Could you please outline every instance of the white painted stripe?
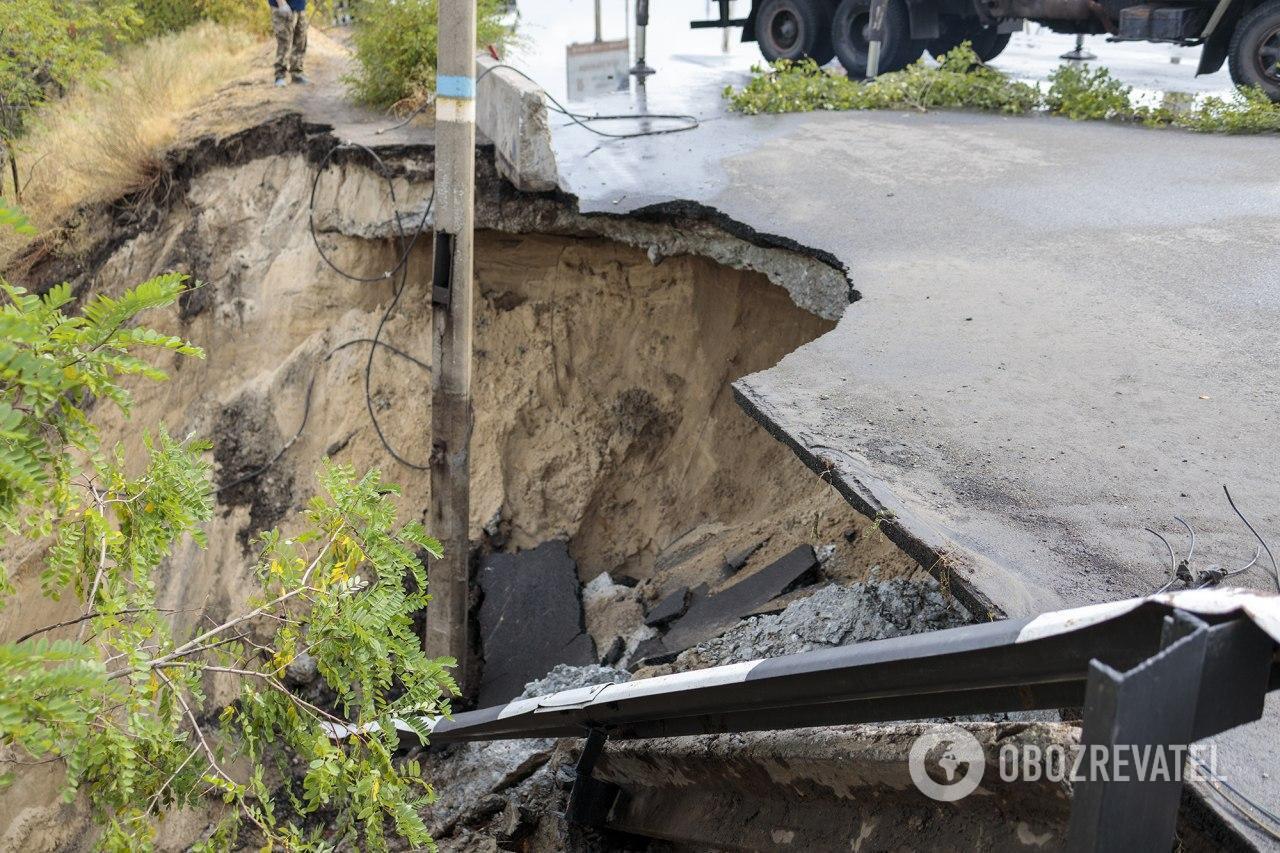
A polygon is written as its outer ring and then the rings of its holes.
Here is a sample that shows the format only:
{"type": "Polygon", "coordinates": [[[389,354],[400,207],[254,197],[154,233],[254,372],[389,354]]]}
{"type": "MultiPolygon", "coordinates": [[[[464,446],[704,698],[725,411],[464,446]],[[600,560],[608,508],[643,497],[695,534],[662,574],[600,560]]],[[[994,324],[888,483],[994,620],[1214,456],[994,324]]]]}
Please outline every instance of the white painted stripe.
{"type": "Polygon", "coordinates": [[[1021,629],[1015,642],[1026,642],[1076,630],[1106,621],[1133,610],[1142,603],[1144,599],[1127,599],[1122,601],[1108,602],[1060,611],[1055,611],[1039,615],[1021,629]]]}
{"type": "Polygon", "coordinates": [[[536,698],[530,699],[521,699],[513,700],[503,707],[498,715],[498,719],[505,719],[510,717],[532,712],[536,710],[540,700],[536,698]]]}
{"type": "Polygon", "coordinates": [[[506,719],[530,713],[548,713],[653,695],[680,689],[693,689],[744,682],[751,671],[763,661],[755,660],[705,669],[667,675],[617,684],[597,685],[572,689],[534,698],[513,700],[502,708],[498,715],[498,719],[506,719]]]}
{"type": "Polygon", "coordinates": [[[1031,621],[1020,631],[1016,642],[1026,642],[1080,629],[1112,619],[1134,610],[1146,601],[1153,601],[1201,615],[1219,615],[1242,610],[1263,630],[1280,642],[1280,600],[1277,596],[1236,588],[1187,590],[1099,604],[1042,614],[1031,621]]]}
{"type": "MultiPolygon", "coordinates": [[[[358,734],[375,733],[380,731],[380,725],[376,720],[358,727],[329,721],[322,721],[318,724],[330,739],[339,740],[358,734]]],[[[418,719],[428,731],[433,731],[437,724],[444,717],[422,717],[418,719]]],[[[415,730],[407,725],[399,718],[393,718],[393,723],[397,731],[407,733],[416,734],[415,730]]]]}
{"type": "Polygon", "coordinates": [[[751,671],[763,661],[750,661],[626,682],[605,687],[591,704],[600,704],[649,696],[676,690],[686,690],[740,683],[745,681],[751,671]]]}
{"type": "Polygon", "coordinates": [[[436,99],[436,121],[441,122],[449,122],[475,124],[475,101],[471,99],[465,99],[441,96],[436,99]]]}

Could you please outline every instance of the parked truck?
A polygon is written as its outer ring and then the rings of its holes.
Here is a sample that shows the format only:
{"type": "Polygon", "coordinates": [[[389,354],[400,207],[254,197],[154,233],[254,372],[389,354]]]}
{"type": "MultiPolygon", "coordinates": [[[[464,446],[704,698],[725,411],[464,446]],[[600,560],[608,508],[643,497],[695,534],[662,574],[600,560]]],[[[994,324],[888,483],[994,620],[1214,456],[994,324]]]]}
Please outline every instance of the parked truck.
{"type": "MultiPolygon", "coordinates": [[[[1261,87],[1273,100],[1280,101],[1280,0],[1170,0],[1136,3],[1131,0],[886,0],[878,65],[880,72],[900,70],[927,51],[936,58],[967,39],[984,62],[997,57],[1026,19],[1061,33],[1107,35],[1111,41],[1144,41],[1203,47],[1197,74],[1216,73],[1226,61],[1236,84],[1261,87]]],[[[766,60],[811,58],[822,65],[836,57],[852,76],[863,77],[867,73],[871,13],[875,0],[753,0],[748,17],[732,19],[728,0],[718,0],[719,18],[693,22],[695,27],[741,26],[743,41],[756,41],[766,60]]]]}

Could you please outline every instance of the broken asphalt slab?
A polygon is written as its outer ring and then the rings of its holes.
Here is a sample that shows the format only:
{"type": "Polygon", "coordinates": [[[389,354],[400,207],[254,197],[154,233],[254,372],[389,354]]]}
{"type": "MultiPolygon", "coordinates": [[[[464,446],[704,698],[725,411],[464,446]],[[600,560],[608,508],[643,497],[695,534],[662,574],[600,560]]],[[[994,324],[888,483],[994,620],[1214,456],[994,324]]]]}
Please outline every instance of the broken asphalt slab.
{"type": "Polygon", "coordinates": [[[558,664],[583,666],[597,663],[594,642],[585,627],[576,565],[564,541],[554,540],[517,554],[493,554],[486,557],[476,579],[484,596],[479,611],[481,645],[485,661],[478,699],[481,708],[501,703],[520,695],[526,684],[544,676],[558,664]]]}
{"type": "Polygon", "coordinates": [[[664,627],[674,620],[684,615],[688,608],[691,596],[691,592],[688,587],[682,585],[667,595],[645,614],[645,624],[652,627],[664,627]]]}
{"type": "Polygon", "coordinates": [[[636,658],[647,663],[666,662],[680,652],[719,633],[773,598],[816,579],[819,563],[812,547],[803,544],[773,563],[713,594],[694,593],[689,601],[687,611],[672,623],[666,634],[641,644],[636,652],[636,658]]]}

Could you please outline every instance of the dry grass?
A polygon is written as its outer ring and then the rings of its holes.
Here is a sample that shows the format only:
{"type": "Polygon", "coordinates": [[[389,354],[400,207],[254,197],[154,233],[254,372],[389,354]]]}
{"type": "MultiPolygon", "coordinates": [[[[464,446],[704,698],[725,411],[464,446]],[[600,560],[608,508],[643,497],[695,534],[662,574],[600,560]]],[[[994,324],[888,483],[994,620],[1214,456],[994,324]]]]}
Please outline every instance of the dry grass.
{"type": "Polygon", "coordinates": [[[19,163],[30,175],[23,190],[22,205],[36,225],[44,230],[59,222],[80,204],[112,199],[150,187],[159,176],[165,150],[175,141],[182,118],[220,87],[251,69],[257,39],[241,31],[210,24],[201,24],[185,31],[153,39],[127,52],[103,80],[80,88],[48,108],[20,144],[19,163]]]}

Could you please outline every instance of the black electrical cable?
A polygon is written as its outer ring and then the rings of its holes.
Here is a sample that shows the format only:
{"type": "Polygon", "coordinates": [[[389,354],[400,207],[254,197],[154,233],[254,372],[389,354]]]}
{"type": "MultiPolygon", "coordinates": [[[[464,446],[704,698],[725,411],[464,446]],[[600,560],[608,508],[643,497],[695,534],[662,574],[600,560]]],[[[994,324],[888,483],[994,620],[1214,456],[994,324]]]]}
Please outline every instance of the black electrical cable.
{"type": "Polygon", "coordinates": [[[1262,548],[1267,554],[1272,566],[1271,575],[1279,593],[1280,591],[1280,570],[1277,566],[1277,562],[1265,540],[1237,507],[1225,483],[1223,488],[1230,507],[1255,537],[1262,548]]]}
{"type": "MultiPolygon", "coordinates": [[[[317,368],[310,378],[304,400],[304,408],[301,422],[295,433],[277,452],[271,459],[257,468],[244,474],[232,481],[218,487],[216,492],[220,494],[257,477],[272,467],[302,435],[308,423],[314,387],[319,372],[317,368]]],[[[425,370],[430,373],[431,366],[412,355],[388,343],[372,338],[355,338],[344,342],[331,349],[320,362],[325,363],[341,350],[360,344],[372,344],[374,348],[381,347],[425,370]]]]}
{"type": "MultiPolygon", "coordinates": [[[[626,139],[669,134],[694,130],[700,126],[700,120],[695,116],[688,114],[667,114],[651,113],[629,114],[584,114],[571,111],[543,89],[542,95],[551,103],[550,109],[566,117],[589,132],[606,138],[626,139]],[[684,122],[678,127],[649,129],[624,133],[614,133],[591,127],[590,122],[621,120],[667,120],[684,122]]],[[[512,71],[535,85],[539,85],[535,79],[517,67],[504,63],[498,63],[484,70],[476,79],[477,84],[493,71],[502,68],[512,71]]],[[[404,127],[429,106],[431,102],[424,102],[399,123],[375,132],[380,134],[404,127]]]]}
{"type": "Polygon", "coordinates": [[[1208,785],[1229,802],[1251,823],[1273,838],[1280,840],[1280,817],[1231,784],[1226,778],[1219,776],[1207,765],[1194,756],[1188,756],[1208,777],[1208,785]],[[1265,821],[1271,821],[1270,825],[1265,821]]]}
{"type": "MultiPolygon", "coordinates": [[[[435,192],[433,188],[411,239],[407,239],[393,181],[384,161],[375,151],[359,143],[339,144],[329,150],[318,165],[309,196],[309,227],[313,243],[325,264],[343,278],[359,283],[371,283],[393,279],[399,272],[399,280],[390,303],[381,316],[373,337],[352,339],[339,344],[329,351],[320,363],[326,362],[339,351],[361,343],[371,344],[364,372],[364,391],[367,411],[383,448],[398,462],[415,470],[425,470],[430,466],[414,463],[402,457],[391,445],[382,429],[373,406],[371,388],[372,365],[375,353],[381,347],[429,372],[431,368],[429,364],[394,346],[381,340],[382,330],[397,306],[407,284],[407,263],[414,247],[424,231],[434,204],[435,192]],[[320,244],[315,224],[315,200],[320,179],[333,157],[340,149],[361,150],[377,164],[378,173],[386,182],[395,215],[396,229],[400,251],[396,264],[378,277],[363,277],[342,269],[324,251],[320,244]]],[[[318,372],[318,368],[310,378],[305,396],[302,420],[296,432],[267,463],[217,488],[219,494],[259,476],[275,465],[302,435],[308,423],[314,387],[318,372]]]]}
{"type": "MultiPolygon", "coordinates": [[[[428,470],[430,466],[409,461],[398,454],[384,434],[374,409],[371,391],[371,374],[374,355],[383,329],[387,321],[397,306],[406,287],[407,281],[407,264],[403,264],[401,268],[400,284],[387,308],[383,313],[376,328],[374,338],[375,345],[371,348],[365,368],[364,387],[366,406],[370,419],[385,450],[399,463],[414,470],[428,470]]],[[[426,215],[433,207],[435,195],[434,185],[425,210],[423,219],[409,246],[416,242],[425,225],[426,215]]],[[[399,217],[397,213],[397,224],[399,228],[399,217]]]]}
{"type": "Polygon", "coordinates": [[[389,279],[406,264],[413,247],[424,228],[434,200],[434,189],[430,200],[424,210],[413,239],[402,252],[395,266],[378,276],[372,277],[364,277],[353,274],[338,267],[325,252],[319,242],[315,222],[315,200],[320,177],[333,158],[334,154],[343,149],[354,149],[363,151],[373,158],[378,165],[379,173],[387,183],[393,208],[396,214],[396,227],[402,241],[404,237],[404,233],[393,181],[386,170],[385,163],[375,151],[359,143],[337,144],[327,152],[318,165],[309,196],[309,227],[313,243],[318,253],[327,266],[344,278],[360,283],[374,283],[389,279]]]}

